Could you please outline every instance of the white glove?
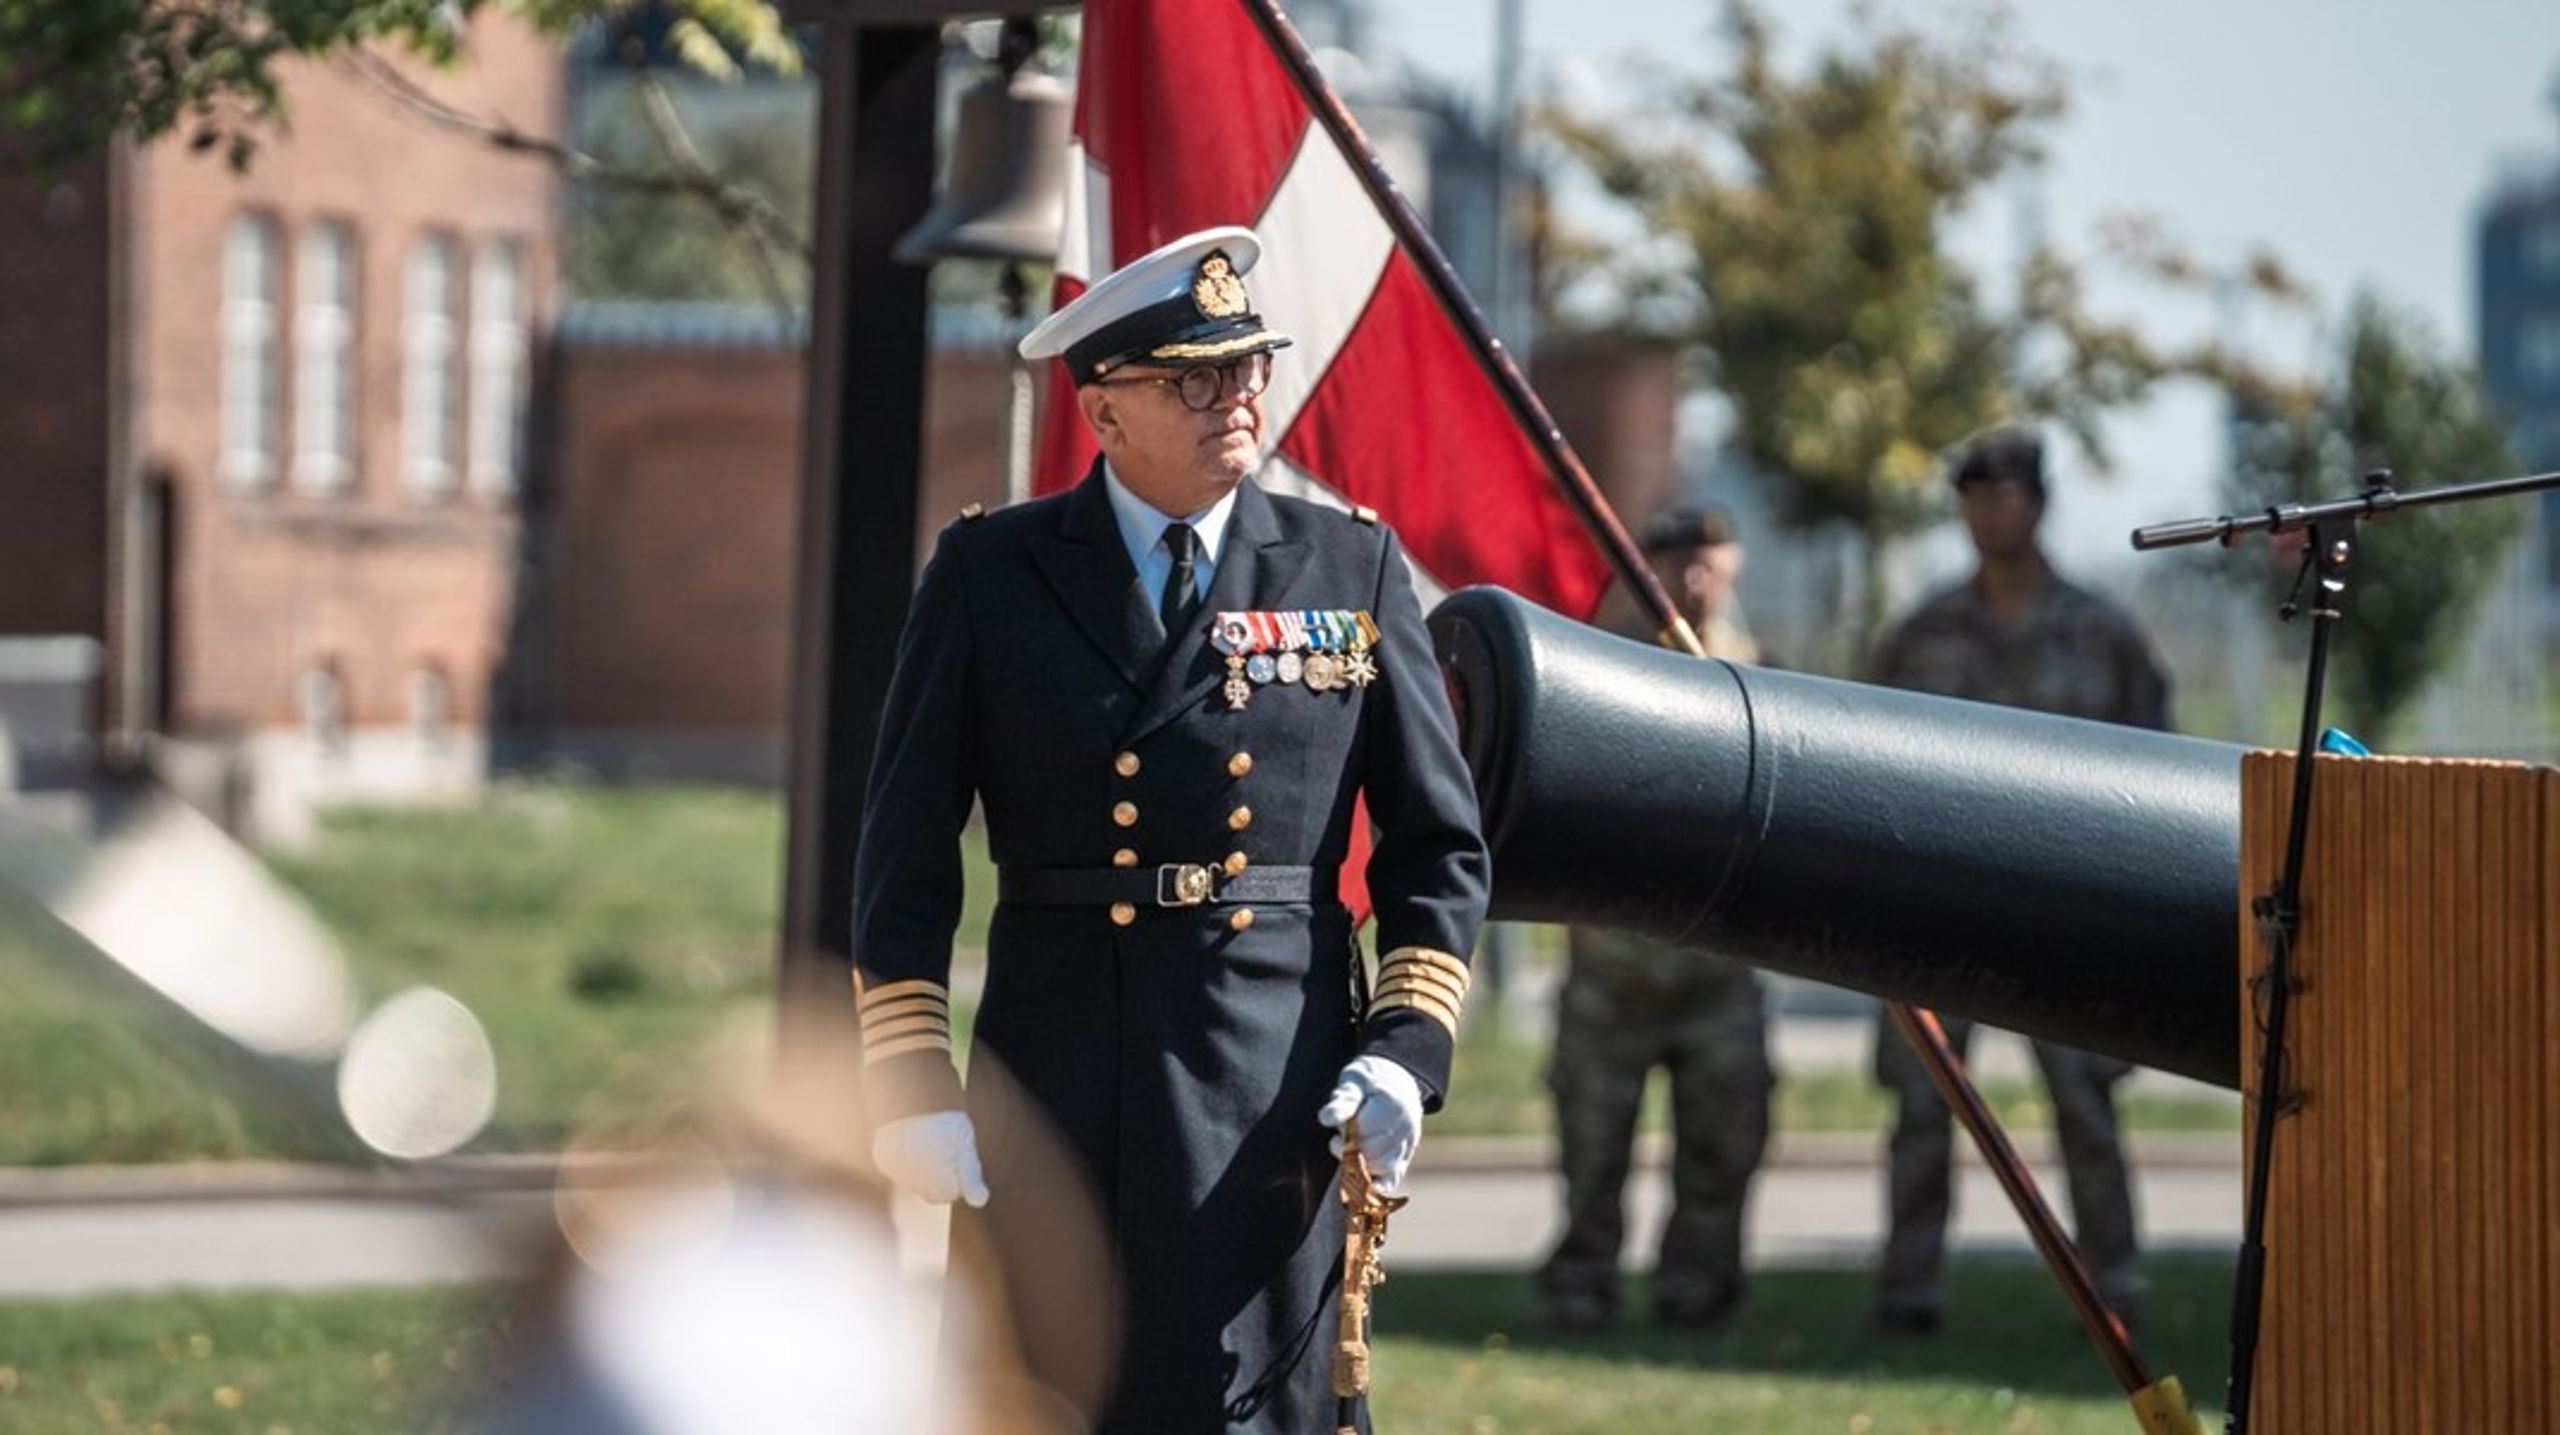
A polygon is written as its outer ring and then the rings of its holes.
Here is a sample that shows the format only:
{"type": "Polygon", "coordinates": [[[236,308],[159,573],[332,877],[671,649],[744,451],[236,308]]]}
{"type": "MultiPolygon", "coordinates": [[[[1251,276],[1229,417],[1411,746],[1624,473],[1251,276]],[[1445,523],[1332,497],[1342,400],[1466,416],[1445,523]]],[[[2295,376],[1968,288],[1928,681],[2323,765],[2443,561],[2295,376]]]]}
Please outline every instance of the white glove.
{"type": "MultiPolygon", "coordinates": [[[[1425,1102],[1416,1076],[1390,1058],[1368,1054],[1354,1059],[1342,1070],[1338,1085],[1317,1117],[1322,1125],[1340,1131],[1348,1121],[1356,1125],[1360,1145],[1379,1190],[1392,1196],[1399,1189],[1418,1145],[1425,1102]]],[[[1331,1142],[1331,1151],[1338,1156],[1344,1152],[1345,1141],[1339,1134],[1331,1142]]]]}
{"type": "Polygon", "coordinates": [[[957,1110],[930,1113],[891,1121],[880,1126],[873,1137],[872,1154],[875,1165],[900,1191],[933,1204],[948,1204],[959,1198],[972,1207],[985,1207],[989,1198],[970,1116],[957,1110]]]}

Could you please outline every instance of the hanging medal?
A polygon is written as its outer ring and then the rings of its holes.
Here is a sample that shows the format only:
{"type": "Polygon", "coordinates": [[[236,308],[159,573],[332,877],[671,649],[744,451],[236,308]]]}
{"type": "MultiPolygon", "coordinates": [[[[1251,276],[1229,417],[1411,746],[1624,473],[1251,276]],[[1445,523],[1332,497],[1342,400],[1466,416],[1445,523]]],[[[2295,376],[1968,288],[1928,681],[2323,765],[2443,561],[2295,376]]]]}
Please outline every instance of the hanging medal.
{"type": "Polygon", "coordinates": [[[1379,671],[1375,660],[1367,648],[1353,650],[1344,660],[1342,676],[1344,682],[1352,686],[1364,688],[1376,680],[1379,671]]]}
{"type": "Polygon", "coordinates": [[[1379,669],[1372,652],[1378,635],[1374,623],[1367,611],[1363,610],[1345,615],[1348,619],[1346,638],[1348,654],[1344,661],[1343,680],[1351,686],[1364,688],[1377,679],[1379,669]]]}

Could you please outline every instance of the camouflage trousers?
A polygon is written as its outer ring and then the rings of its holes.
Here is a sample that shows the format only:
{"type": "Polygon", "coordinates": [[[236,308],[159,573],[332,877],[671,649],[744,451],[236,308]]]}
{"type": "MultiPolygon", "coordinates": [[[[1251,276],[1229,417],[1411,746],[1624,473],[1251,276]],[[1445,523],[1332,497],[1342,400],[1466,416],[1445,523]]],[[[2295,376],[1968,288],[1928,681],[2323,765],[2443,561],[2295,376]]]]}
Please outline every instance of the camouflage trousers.
{"type": "MultiPolygon", "coordinates": [[[[2032,1042],[2032,1049],[2050,1098],[2069,1196],[2074,1240],[2089,1265],[2102,1299],[2128,1318],[2137,1313],[2142,1295],[2133,1198],[2119,1134],[2113,1087],[2129,1069],[2122,1061],[2043,1042],[2032,1042]]],[[[1875,1078],[1899,1099],[1890,1145],[1888,1183],[1890,1223],[1880,1274],[1879,1309],[1907,1314],[1942,1312],[1945,1228],[1951,1204],[1952,1127],[1950,1113],[1917,1055],[1888,1022],[1878,1024],[1875,1078]]],[[[1973,1023],[1942,1018],[1951,1044],[1961,1056],[1969,1045],[1973,1023]]]]}
{"type": "Polygon", "coordinates": [[[1657,1065],[1669,1075],[1674,1129],[1671,1168],[1674,1205],[1660,1245],[1652,1291],[1655,1307],[1666,1314],[1704,1316],[1730,1305],[1741,1292],[1743,1219],[1748,1188],[1767,1146],[1771,1081],[1761,983],[1747,967],[1672,947],[1635,955],[1612,943],[1613,960],[1590,961],[1586,934],[1576,933],[1576,958],[1563,986],[1549,1084],[1555,1098],[1566,1203],[1564,1234],[1540,1274],[1548,1293],[1612,1301],[1626,1229],[1624,1193],[1646,1080],[1657,1065]]]}

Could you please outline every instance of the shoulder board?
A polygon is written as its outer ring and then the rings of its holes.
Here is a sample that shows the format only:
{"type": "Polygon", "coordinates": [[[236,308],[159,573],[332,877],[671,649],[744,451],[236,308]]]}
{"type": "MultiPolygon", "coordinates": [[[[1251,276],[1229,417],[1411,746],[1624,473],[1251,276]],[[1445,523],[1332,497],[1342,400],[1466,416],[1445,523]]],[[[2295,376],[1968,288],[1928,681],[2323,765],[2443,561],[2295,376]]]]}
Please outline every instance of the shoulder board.
{"type": "Polygon", "coordinates": [[[1377,526],[1380,520],[1378,512],[1373,508],[1366,506],[1355,506],[1352,510],[1352,516],[1360,523],[1371,526],[1377,526]]]}
{"type": "Polygon", "coordinates": [[[963,506],[959,511],[959,518],[963,521],[973,521],[984,517],[986,513],[985,505],[978,502],[972,502],[963,506]]]}

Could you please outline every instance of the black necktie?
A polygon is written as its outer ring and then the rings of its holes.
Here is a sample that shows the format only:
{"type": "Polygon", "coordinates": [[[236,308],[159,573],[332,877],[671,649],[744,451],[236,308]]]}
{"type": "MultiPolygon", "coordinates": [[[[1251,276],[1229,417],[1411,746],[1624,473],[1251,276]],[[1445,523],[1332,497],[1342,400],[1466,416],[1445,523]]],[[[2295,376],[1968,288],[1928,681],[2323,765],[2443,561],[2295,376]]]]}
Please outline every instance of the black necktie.
{"type": "Polygon", "coordinates": [[[1160,601],[1159,612],[1168,642],[1175,638],[1196,605],[1196,572],[1197,534],[1187,523],[1175,522],[1164,531],[1164,539],[1173,561],[1160,601]]]}

